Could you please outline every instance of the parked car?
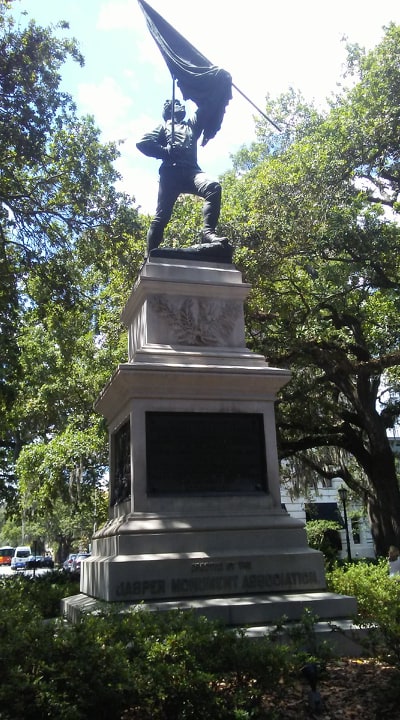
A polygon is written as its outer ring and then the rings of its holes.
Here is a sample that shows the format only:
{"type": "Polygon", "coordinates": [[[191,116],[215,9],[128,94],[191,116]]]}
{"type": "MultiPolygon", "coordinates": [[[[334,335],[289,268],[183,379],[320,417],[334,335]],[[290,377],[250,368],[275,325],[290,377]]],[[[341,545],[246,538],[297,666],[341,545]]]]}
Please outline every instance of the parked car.
{"type": "Polygon", "coordinates": [[[73,562],[77,555],[77,553],[70,553],[66,559],[63,564],[63,570],[69,572],[72,570],[72,566],[73,562]]]}
{"type": "Polygon", "coordinates": [[[27,558],[25,566],[26,569],[41,568],[48,568],[52,569],[54,566],[54,562],[51,556],[45,555],[32,555],[27,558]]]}
{"type": "Polygon", "coordinates": [[[90,557],[91,553],[78,553],[73,561],[72,565],[71,572],[75,573],[80,574],[81,566],[81,562],[85,560],[86,558],[90,557]]]}
{"type": "Polygon", "coordinates": [[[52,569],[54,568],[54,561],[52,556],[48,554],[44,556],[43,555],[42,563],[42,567],[52,569]]]}
{"type": "Polygon", "coordinates": [[[14,555],[11,560],[11,570],[25,569],[28,558],[32,555],[30,546],[17,546],[15,550],[14,555]]]}
{"type": "Polygon", "coordinates": [[[25,569],[31,569],[35,567],[39,567],[39,563],[41,559],[41,556],[31,555],[26,558],[25,565],[25,569]]]}

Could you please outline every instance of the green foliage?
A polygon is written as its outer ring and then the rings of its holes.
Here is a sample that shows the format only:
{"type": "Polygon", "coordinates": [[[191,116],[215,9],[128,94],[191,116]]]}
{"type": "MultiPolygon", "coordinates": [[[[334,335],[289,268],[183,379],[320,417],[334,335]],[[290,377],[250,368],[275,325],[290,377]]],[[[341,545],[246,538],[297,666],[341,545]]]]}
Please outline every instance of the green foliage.
{"type": "Polygon", "coordinates": [[[59,30],[69,26],[62,23],[54,27],[42,28],[33,21],[16,25],[9,5],[3,2],[0,5],[0,66],[1,130],[2,141],[0,159],[2,171],[0,181],[2,244],[12,242],[25,261],[31,260],[38,251],[39,257],[68,242],[85,227],[97,226],[101,222],[109,224],[119,205],[119,197],[112,184],[119,178],[112,165],[118,154],[116,143],[102,145],[99,141],[99,131],[95,126],[92,118],[77,118],[73,99],[60,88],[60,69],[69,58],[83,65],[83,59],[75,40],[57,37],[59,30]]]}
{"type": "Polygon", "coordinates": [[[345,567],[337,567],[327,574],[327,580],[328,588],[334,592],[357,597],[357,616],[354,622],[364,628],[368,628],[368,634],[363,641],[368,652],[400,667],[400,576],[389,577],[387,560],[382,559],[374,563],[366,561],[345,564],[345,567]]]}
{"type": "Polygon", "coordinates": [[[131,288],[143,257],[144,229],[131,199],[114,188],[119,176],[113,165],[119,154],[117,142],[102,144],[93,117],[78,117],[73,99],[61,89],[61,69],[68,60],[84,63],[75,40],[61,37],[65,24],[44,28],[24,17],[19,23],[14,22],[12,4],[0,2],[0,85],[2,142],[0,152],[0,341],[1,366],[0,389],[0,500],[5,503],[8,516],[13,515],[14,528],[23,526],[28,539],[40,538],[55,547],[58,542],[65,552],[82,538],[89,538],[95,525],[104,522],[103,503],[99,502],[108,458],[106,424],[92,411],[94,401],[119,361],[126,359],[126,341],[118,316],[131,288]]]}
{"type": "Polygon", "coordinates": [[[334,540],[335,536],[341,528],[338,522],[323,520],[311,520],[306,522],[305,527],[309,546],[322,552],[328,564],[334,562],[338,554],[338,547],[334,540]]]}
{"type": "Polygon", "coordinates": [[[60,618],[45,622],[44,617],[52,617],[61,597],[77,590],[63,574],[53,573],[35,580],[24,577],[3,577],[0,590],[0,610],[2,618],[0,637],[0,666],[2,677],[0,688],[1,717],[5,720],[38,720],[50,717],[54,720],[139,720],[194,720],[200,717],[212,720],[225,720],[264,717],[262,696],[266,691],[284,692],[285,683],[298,674],[304,662],[320,656],[312,637],[314,620],[310,615],[300,625],[290,649],[268,636],[253,640],[240,630],[230,629],[190,612],[152,613],[141,607],[128,612],[117,606],[106,606],[93,615],[84,616],[77,624],[69,625],[60,618]]]}
{"type": "Polygon", "coordinates": [[[267,104],[269,112],[284,130],[278,140],[262,122],[258,127],[258,140],[247,156],[242,150],[237,161],[238,174],[229,173],[224,180],[223,230],[238,246],[235,258],[252,289],[247,306],[246,321],[248,347],[263,354],[272,366],[291,368],[293,378],[281,392],[277,410],[279,451],[295,481],[312,479],[317,473],[326,478],[341,477],[368,507],[377,554],[385,555],[390,544],[396,544],[400,521],[400,493],[395,464],[387,433],[399,417],[400,318],[399,309],[400,263],[400,233],[398,219],[400,125],[396,98],[400,88],[400,28],[391,24],[379,46],[367,54],[357,47],[349,48],[348,70],[354,77],[349,89],[344,85],[328,111],[320,115],[292,91],[267,104]]]}
{"type": "Polygon", "coordinates": [[[287,618],[283,618],[277,626],[275,632],[278,633],[283,631],[288,639],[288,645],[296,655],[296,662],[303,666],[310,663],[314,663],[318,665],[319,671],[324,670],[327,662],[333,657],[333,651],[329,642],[325,640],[321,642],[317,636],[315,630],[315,624],[320,620],[309,608],[305,607],[299,622],[288,622],[287,618]]]}
{"type": "Polygon", "coordinates": [[[66,573],[56,570],[42,575],[38,575],[34,578],[19,574],[15,576],[0,576],[0,599],[2,616],[8,615],[7,604],[9,609],[15,606],[27,606],[29,612],[40,615],[43,620],[58,617],[60,610],[60,602],[63,597],[79,593],[79,581],[73,579],[66,573]]]}
{"type": "Polygon", "coordinates": [[[252,717],[258,717],[262,706],[262,691],[273,685],[293,668],[292,661],[285,648],[276,645],[265,639],[255,643],[241,632],[230,630],[190,613],[166,613],[154,614],[141,610],[126,615],[115,623],[115,616],[107,617],[107,629],[110,622],[114,625],[111,643],[115,643],[130,638],[127,648],[130,666],[130,680],[132,689],[128,708],[123,717],[147,719],[156,718],[226,718],[235,717],[235,713],[246,712],[252,717]]]}

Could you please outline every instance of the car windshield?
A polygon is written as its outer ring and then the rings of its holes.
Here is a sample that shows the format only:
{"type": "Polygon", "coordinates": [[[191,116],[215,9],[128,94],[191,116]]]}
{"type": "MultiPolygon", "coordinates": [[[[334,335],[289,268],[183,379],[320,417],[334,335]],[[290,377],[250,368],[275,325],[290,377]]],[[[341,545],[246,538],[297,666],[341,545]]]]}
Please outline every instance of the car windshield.
{"type": "Polygon", "coordinates": [[[16,557],[21,558],[25,558],[30,556],[30,554],[29,550],[21,550],[16,552],[16,557]]]}

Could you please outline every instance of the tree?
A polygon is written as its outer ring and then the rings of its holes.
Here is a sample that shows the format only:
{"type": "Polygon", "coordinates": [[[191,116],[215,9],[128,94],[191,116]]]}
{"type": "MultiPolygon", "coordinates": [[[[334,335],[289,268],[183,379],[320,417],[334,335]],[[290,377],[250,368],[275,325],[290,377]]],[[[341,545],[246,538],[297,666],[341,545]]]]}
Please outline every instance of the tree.
{"type": "Polygon", "coordinates": [[[119,153],[117,143],[101,144],[99,131],[91,117],[78,117],[72,98],[60,90],[60,68],[68,57],[83,64],[76,42],[55,37],[55,28],[41,28],[32,20],[23,29],[14,26],[9,3],[0,0],[0,122],[2,137],[0,152],[0,310],[2,355],[0,385],[0,488],[3,500],[14,498],[7,506],[27,526],[48,527],[53,536],[76,532],[79,525],[74,519],[62,530],[56,527],[53,508],[64,506],[63,516],[86,517],[90,527],[93,523],[93,493],[101,488],[107,460],[107,437],[103,422],[93,413],[92,404],[114,367],[126,354],[119,313],[143,256],[144,232],[132,199],[114,189],[118,176],[113,164],[119,153]],[[17,472],[19,481],[19,505],[15,501],[17,472]]]}
{"type": "Polygon", "coordinates": [[[285,130],[279,143],[269,141],[269,130],[260,125],[259,142],[247,155],[244,150],[237,159],[236,172],[225,176],[222,219],[224,234],[234,238],[237,245],[236,257],[253,289],[246,316],[249,345],[264,354],[271,364],[292,368],[292,381],[282,392],[277,414],[281,458],[289,460],[306,475],[317,472],[331,477],[339,475],[364,499],[368,507],[377,553],[386,554],[388,546],[400,542],[400,494],[394,459],[386,432],[396,424],[400,413],[399,390],[400,346],[399,269],[400,231],[398,222],[400,183],[400,116],[398,106],[400,86],[400,28],[392,25],[386,29],[383,41],[369,54],[357,46],[348,47],[348,87],[344,87],[325,114],[304,110],[304,102],[294,92],[278,98],[272,114],[285,130]]]}
{"type": "Polygon", "coordinates": [[[99,131],[90,117],[78,118],[72,98],[60,90],[60,67],[69,57],[83,65],[83,59],[74,40],[55,38],[54,30],[68,26],[64,22],[53,28],[43,28],[30,21],[25,29],[15,29],[9,3],[0,0],[0,130],[1,134],[0,165],[1,245],[7,251],[10,245],[16,246],[27,262],[34,260],[62,245],[70,247],[83,228],[102,224],[110,225],[121,200],[114,187],[115,180],[119,177],[112,164],[119,154],[115,142],[104,145],[99,142],[99,131]]]}

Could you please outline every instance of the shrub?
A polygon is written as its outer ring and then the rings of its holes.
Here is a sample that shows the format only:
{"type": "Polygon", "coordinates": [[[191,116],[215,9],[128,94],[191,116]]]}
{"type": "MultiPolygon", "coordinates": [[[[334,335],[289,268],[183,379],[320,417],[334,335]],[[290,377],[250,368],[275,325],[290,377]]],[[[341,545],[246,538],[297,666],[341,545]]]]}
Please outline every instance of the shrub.
{"type": "MultiPolygon", "coordinates": [[[[205,720],[226,720],[262,717],[262,697],[266,690],[278,687],[281,680],[300,670],[296,654],[266,637],[256,641],[249,638],[242,631],[226,628],[189,612],[151,613],[143,609],[122,613],[118,607],[105,607],[104,612],[84,617],[78,624],[71,625],[60,619],[44,622],[40,609],[33,603],[31,587],[19,579],[3,586],[4,595],[13,600],[13,611],[7,613],[0,635],[0,650],[2,681],[0,688],[0,720],[41,720],[50,717],[54,720],[187,720],[201,717],[205,720]],[[31,593],[24,599],[21,590],[25,586],[31,593]]],[[[3,607],[8,603],[2,598],[3,607]]]]}
{"type": "Polygon", "coordinates": [[[363,561],[356,563],[347,563],[342,567],[337,567],[327,574],[327,582],[329,589],[338,593],[355,596],[357,600],[358,609],[355,621],[360,627],[369,628],[369,632],[366,647],[373,655],[377,655],[400,667],[400,577],[389,577],[388,572],[387,560],[382,559],[375,562],[363,561]]]}
{"type": "Polygon", "coordinates": [[[122,618],[110,612],[105,625],[112,634],[112,642],[129,639],[127,650],[130,666],[130,699],[123,720],[184,720],[201,717],[205,720],[220,720],[231,719],[241,712],[249,712],[254,719],[260,711],[263,693],[267,687],[275,687],[284,674],[288,674],[293,666],[293,658],[285,649],[265,638],[256,643],[240,631],[229,629],[190,612],[150,613],[144,610],[124,614],[122,618]]]}
{"type": "Polygon", "coordinates": [[[79,592],[79,582],[71,578],[65,573],[55,571],[34,577],[18,574],[14,576],[0,576],[0,609],[3,615],[13,604],[22,602],[26,608],[34,609],[45,619],[59,616],[61,599],[79,592]]]}
{"type": "Polygon", "coordinates": [[[339,551],[341,550],[341,542],[339,533],[340,527],[338,522],[323,520],[308,520],[305,527],[307,535],[307,540],[310,547],[319,550],[323,553],[328,567],[331,567],[337,559],[339,551]]]}
{"type": "Polygon", "coordinates": [[[249,638],[243,630],[230,629],[190,612],[152,613],[141,607],[129,612],[115,605],[103,604],[96,614],[83,616],[79,623],[71,625],[61,618],[54,618],[60,599],[76,588],[64,574],[57,573],[33,579],[22,576],[3,578],[0,584],[0,605],[3,621],[0,627],[0,720],[118,720],[218,720],[244,720],[268,717],[263,708],[263,695],[272,690],[284,693],[288,679],[299,675],[301,667],[314,650],[312,644],[313,620],[310,616],[304,621],[303,636],[289,648],[267,635],[257,640],[249,638]]]}

